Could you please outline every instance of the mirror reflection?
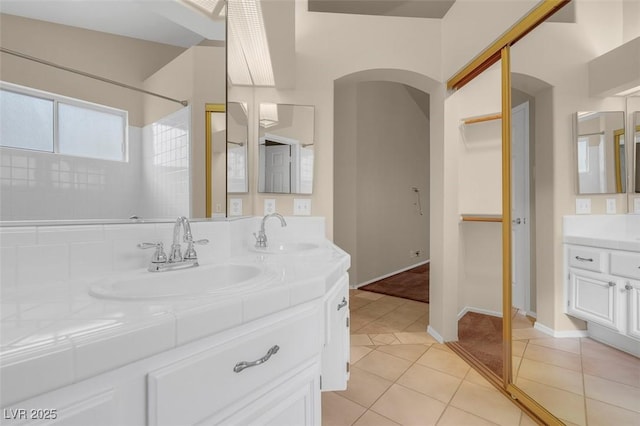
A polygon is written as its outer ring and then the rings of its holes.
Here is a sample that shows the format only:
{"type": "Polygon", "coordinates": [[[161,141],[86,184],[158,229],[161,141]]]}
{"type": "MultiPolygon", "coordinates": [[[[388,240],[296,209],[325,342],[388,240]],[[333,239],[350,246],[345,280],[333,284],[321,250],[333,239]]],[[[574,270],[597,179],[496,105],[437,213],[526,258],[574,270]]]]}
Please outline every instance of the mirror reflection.
{"type": "Polygon", "coordinates": [[[248,125],[247,104],[238,102],[229,102],[227,108],[227,127],[228,125],[226,149],[227,157],[227,193],[246,193],[249,191],[248,178],[248,152],[247,148],[248,134],[248,125]]]}
{"type": "Polygon", "coordinates": [[[258,191],[264,193],[312,194],[313,185],[314,151],[314,107],[307,106],[267,103],[261,103],[259,107],[259,141],[258,158],[259,162],[258,191]]]}
{"type": "Polygon", "coordinates": [[[576,113],[576,128],[577,132],[575,143],[578,179],[578,194],[593,194],[622,193],[626,192],[625,129],[624,111],[589,111],[576,113]]]}

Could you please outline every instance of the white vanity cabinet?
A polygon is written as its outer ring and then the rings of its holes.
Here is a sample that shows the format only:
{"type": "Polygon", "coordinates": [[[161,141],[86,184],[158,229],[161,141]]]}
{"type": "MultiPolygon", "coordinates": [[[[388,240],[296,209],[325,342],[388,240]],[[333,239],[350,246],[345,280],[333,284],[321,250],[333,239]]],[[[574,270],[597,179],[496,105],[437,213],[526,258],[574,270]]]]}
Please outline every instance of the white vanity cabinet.
{"type": "Polygon", "coordinates": [[[349,311],[348,275],[345,274],[336,284],[331,291],[326,294],[324,299],[325,319],[324,347],[322,353],[322,374],[321,387],[323,391],[346,390],[349,375],[350,345],[349,323],[350,319],[349,311]]]}
{"type": "Polygon", "coordinates": [[[586,246],[566,245],[565,251],[568,280],[566,295],[566,313],[573,316],[587,321],[589,333],[594,338],[607,341],[611,345],[636,354],[640,353],[640,315],[639,311],[640,291],[640,253],[586,246]]]}

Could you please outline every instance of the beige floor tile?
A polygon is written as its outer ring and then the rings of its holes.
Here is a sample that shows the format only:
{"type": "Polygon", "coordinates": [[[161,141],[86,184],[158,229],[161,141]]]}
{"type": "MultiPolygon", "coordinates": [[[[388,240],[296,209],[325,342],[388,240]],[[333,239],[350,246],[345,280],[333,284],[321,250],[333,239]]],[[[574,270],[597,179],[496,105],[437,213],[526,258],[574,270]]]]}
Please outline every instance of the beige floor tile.
{"type": "Polygon", "coordinates": [[[541,404],[554,415],[559,418],[577,425],[586,425],[586,419],[584,399],[583,396],[525,379],[519,377],[516,381],[516,385],[541,404]]]}
{"type": "Polygon", "coordinates": [[[464,378],[464,380],[479,385],[491,388],[493,388],[493,385],[486,379],[481,375],[474,369],[470,368],[468,372],[464,378]]]}
{"type": "Polygon", "coordinates": [[[362,327],[358,331],[359,333],[376,334],[387,334],[396,332],[401,331],[401,328],[394,326],[383,321],[377,320],[373,320],[375,321],[370,322],[362,327]]]}
{"type": "Polygon", "coordinates": [[[528,342],[527,340],[515,340],[513,341],[512,342],[512,355],[515,356],[522,357],[523,354],[527,346],[528,342]]]}
{"type": "Polygon", "coordinates": [[[528,415],[527,414],[523,412],[521,418],[519,425],[520,426],[536,426],[539,424],[528,415]]]}
{"type": "Polygon", "coordinates": [[[351,311],[357,310],[371,303],[373,301],[372,300],[361,297],[357,297],[351,296],[349,302],[349,306],[351,311]]]}
{"type": "Polygon", "coordinates": [[[333,392],[323,392],[321,396],[322,398],[322,426],[351,426],[367,409],[333,392]]]}
{"type": "Polygon", "coordinates": [[[367,319],[360,317],[354,317],[352,313],[350,319],[350,332],[353,333],[359,333],[359,330],[363,327],[371,322],[369,319],[367,319]]]}
{"type": "Polygon", "coordinates": [[[399,341],[404,344],[430,344],[437,343],[435,339],[431,336],[425,332],[419,333],[421,332],[399,332],[395,334],[399,341]]]}
{"type": "Polygon", "coordinates": [[[529,344],[537,345],[546,347],[565,351],[577,354],[581,354],[581,348],[580,339],[576,338],[552,338],[547,336],[543,338],[535,338],[530,340],[529,344]]]}
{"type": "Polygon", "coordinates": [[[389,304],[398,307],[409,303],[411,301],[408,299],[406,299],[398,297],[386,295],[382,295],[384,296],[378,301],[380,302],[389,304]]]}
{"type": "Polygon", "coordinates": [[[375,350],[370,353],[358,361],[355,366],[377,375],[388,380],[395,381],[410,367],[412,363],[403,359],[375,350]]]}
{"type": "Polygon", "coordinates": [[[454,352],[445,344],[437,343],[435,343],[431,345],[431,347],[436,349],[446,351],[453,354],[454,352]]]}
{"type": "Polygon", "coordinates": [[[585,374],[584,377],[586,397],[600,401],[626,409],[631,410],[636,412],[640,412],[640,389],[638,388],[615,382],[601,378],[585,374]]]}
{"type": "Polygon", "coordinates": [[[426,321],[420,320],[418,320],[408,326],[401,331],[404,332],[426,332],[429,324],[427,319],[426,321]]]}
{"type": "Polygon", "coordinates": [[[631,361],[622,360],[618,358],[606,361],[601,358],[595,358],[584,355],[582,359],[583,372],[588,375],[595,376],[622,383],[631,386],[640,387],[640,359],[635,359],[631,361]]]}
{"type": "Polygon", "coordinates": [[[638,358],[609,346],[589,338],[583,338],[581,342],[582,344],[582,354],[587,357],[605,359],[611,361],[626,363],[637,364],[639,362],[638,358]]]}
{"type": "Polygon", "coordinates": [[[363,357],[372,351],[373,349],[366,346],[351,346],[350,349],[350,360],[351,364],[355,364],[357,362],[363,357]]]}
{"type": "Polygon", "coordinates": [[[441,402],[420,393],[394,383],[388,391],[384,393],[372,407],[371,409],[377,413],[386,417],[402,425],[407,425],[426,426],[435,425],[447,405],[441,402]]]}
{"type": "Polygon", "coordinates": [[[422,355],[428,350],[429,346],[421,344],[398,344],[396,345],[382,346],[376,349],[378,350],[391,355],[404,359],[408,361],[414,362],[422,355]]]}
{"type": "Polygon", "coordinates": [[[534,344],[528,345],[524,353],[524,358],[576,371],[581,371],[581,355],[560,350],[534,344]]]}
{"type": "Polygon", "coordinates": [[[369,336],[374,343],[374,344],[379,345],[389,345],[397,341],[397,339],[393,333],[388,333],[384,334],[370,335],[369,336]]]}
{"type": "Polygon", "coordinates": [[[370,410],[364,413],[353,426],[399,426],[397,423],[370,410]]]}
{"type": "Polygon", "coordinates": [[[512,359],[512,373],[513,377],[517,377],[519,373],[520,366],[522,361],[522,359],[521,357],[513,356],[512,359]]]}
{"type": "Polygon", "coordinates": [[[437,424],[439,426],[490,426],[495,424],[472,414],[449,405],[443,414],[437,424]]]}
{"type": "Polygon", "coordinates": [[[351,334],[350,337],[350,342],[351,346],[358,346],[373,345],[373,343],[367,334],[351,334]]]}
{"type": "Polygon", "coordinates": [[[368,372],[356,367],[352,367],[350,377],[346,391],[337,392],[338,394],[367,408],[371,406],[393,383],[377,375],[368,372]]]}
{"type": "Polygon", "coordinates": [[[544,333],[532,328],[526,329],[516,329],[512,330],[512,340],[516,340],[539,339],[549,337],[544,333]]]}
{"type": "Polygon", "coordinates": [[[628,410],[598,401],[587,398],[586,400],[587,414],[587,421],[589,426],[608,426],[612,425],[621,426],[636,426],[640,425],[640,413],[628,410]]]}
{"type": "Polygon", "coordinates": [[[523,358],[518,371],[518,377],[530,380],[581,395],[584,393],[583,380],[582,374],[579,372],[560,367],[523,358]]]}
{"type": "Polygon", "coordinates": [[[512,321],[512,329],[516,329],[531,328],[533,325],[532,320],[524,315],[518,314],[513,316],[512,321]]]}
{"type": "Polygon", "coordinates": [[[463,379],[417,364],[414,364],[395,382],[404,386],[436,399],[445,403],[449,402],[460,385],[463,379]]]}
{"type": "Polygon", "coordinates": [[[496,390],[465,381],[463,382],[451,401],[450,405],[454,406],[465,411],[500,425],[510,426],[519,424],[521,414],[521,410],[510,401],[506,397],[496,390]]]}
{"type": "Polygon", "coordinates": [[[464,378],[470,368],[468,364],[455,354],[432,347],[421,357],[416,362],[421,365],[429,367],[460,378],[464,378]]]}
{"type": "Polygon", "coordinates": [[[374,301],[384,297],[384,295],[383,294],[375,293],[368,291],[359,291],[353,296],[360,298],[362,298],[374,301]]]}

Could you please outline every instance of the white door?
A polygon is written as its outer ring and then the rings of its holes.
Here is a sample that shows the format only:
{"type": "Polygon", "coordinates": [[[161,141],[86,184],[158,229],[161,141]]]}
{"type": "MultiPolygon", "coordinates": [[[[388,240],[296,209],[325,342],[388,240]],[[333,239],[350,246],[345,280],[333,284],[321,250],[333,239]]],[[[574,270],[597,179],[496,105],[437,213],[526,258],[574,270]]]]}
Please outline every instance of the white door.
{"type": "Polygon", "coordinates": [[[525,102],[512,109],[512,147],[511,151],[512,183],[512,306],[526,312],[531,311],[530,294],[530,219],[529,158],[529,103],[525,102]]]}
{"type": "Polygon", "coordinates": [[[266,165],[265,188],[266,192],[277,193],[290,193],[290,145],[269,145],[265,147],[266,159],[266,165]]]}

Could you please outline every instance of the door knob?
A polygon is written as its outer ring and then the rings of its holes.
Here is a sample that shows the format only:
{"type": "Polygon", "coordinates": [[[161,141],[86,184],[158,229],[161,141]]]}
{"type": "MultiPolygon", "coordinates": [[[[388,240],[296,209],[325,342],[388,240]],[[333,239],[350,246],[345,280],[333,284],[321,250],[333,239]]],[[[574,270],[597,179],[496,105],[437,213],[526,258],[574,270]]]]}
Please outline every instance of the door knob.
{"type": "Polygon", "coordinates": [[[517,219],[512,220],[512,223],[517,225],[521,224],[521,219],[519,218],[515,218],[517,219]]]}

